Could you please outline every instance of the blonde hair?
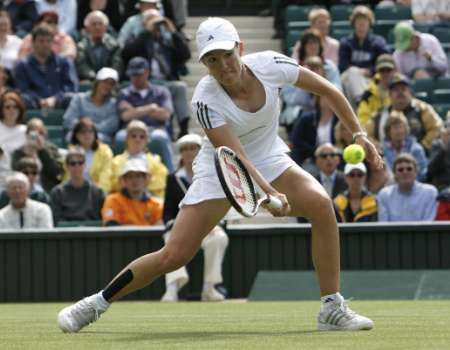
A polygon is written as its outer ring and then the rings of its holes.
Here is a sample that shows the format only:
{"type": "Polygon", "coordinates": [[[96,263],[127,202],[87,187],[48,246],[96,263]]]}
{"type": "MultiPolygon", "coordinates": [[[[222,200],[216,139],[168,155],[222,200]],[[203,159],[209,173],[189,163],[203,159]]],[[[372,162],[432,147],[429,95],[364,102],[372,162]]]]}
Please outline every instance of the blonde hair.
{"type": "Polygon", "coordinates": [[[402,124],[405,126],[406,132],[408,134],[410,133],[410,129],[409,124],[407,119],[404,115],[403,112],[392,111],[387,119],[383,129],[384,129],[385,139],[389,141],[390,141],[390,139],[389,132],[392,126],[402,124]]]}
{"type": "Polygon", "coordinates": [[[357,5],[353,10],[349,18],[352,26],[353,28],[356,18],[362,16],[366,17],[369,21],[371,26],[373,25],[375,21],[375,17],[373,11],[369,8],[367,6],[361,5],[357,5]]]}
{"type": "Polygon", "coordinates": [[[308,19],[310,23],[311,23],[317,19],[318,17],[323,16],[327,17],[328,20],[332,19],[331,18],[329,13],[328,10],[327,10],[323,8],[314,8],[309,12],[308,19]]]}

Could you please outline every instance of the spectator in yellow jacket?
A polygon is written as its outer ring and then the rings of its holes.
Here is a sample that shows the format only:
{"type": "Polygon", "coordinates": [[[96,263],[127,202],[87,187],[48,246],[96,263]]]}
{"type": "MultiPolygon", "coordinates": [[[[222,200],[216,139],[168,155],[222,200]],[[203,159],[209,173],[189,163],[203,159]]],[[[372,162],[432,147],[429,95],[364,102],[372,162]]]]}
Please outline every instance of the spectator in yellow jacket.
{"type": "Polygon", "coordinates": [[[391,54],[383,54],[377,57],[375,68],[376,68],[376,72],[369,84],[368,89],[363,93],[357,109],[357,116],[363,126],[378,112],[381,107],[388,107],[391,103],[389,92],[389,85],[396,71],[396,64],[391,54]]]}
{"type": "Polygon", "coordinates": [[[149,173],[153,175],[149,181],[148,190],[152,195],[163,199],[165,194],[166,182],[168,171],[158,155],[154,155],[146,150],[146,146],[149,140],[148,130],[145,124],[141,121],[137,120],[133,120],[127,125],[126,148],[124,152],[114,157],[108,175],[107,182],[103,184],[109,193],[121,191],[121,187],[119,179],[120,175],[125,163],[129,159],[141,159],[147,163],[149,169],[149,173]]]}
{"type": "MultiPolygon", "coordinates": [[[[83,117],[74,125],[70,142],[71,146],[78,146],[83,148],[86,154],[85,178],[101,188],[106,192],[107,190],[106,185],[108,182],[109,171],[113,159],[113,155],[112,151],[108,145],[101,142],[98,137],[98,132],[95,123],[88,117],[83,117]]],[[[65,180],[68,180],[68,173],[66,168],[65,171],[65,180]]]]}

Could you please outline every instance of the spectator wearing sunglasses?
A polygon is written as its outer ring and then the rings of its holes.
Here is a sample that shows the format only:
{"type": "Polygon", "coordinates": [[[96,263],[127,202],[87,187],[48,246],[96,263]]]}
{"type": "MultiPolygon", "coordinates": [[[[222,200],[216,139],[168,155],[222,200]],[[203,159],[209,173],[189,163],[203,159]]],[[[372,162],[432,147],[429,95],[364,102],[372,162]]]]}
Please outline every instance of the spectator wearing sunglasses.
{"type": "Polygon", "coordinates": [[[334,203],[337,214],[338,222],[372,222],[377,221],[377,207],[376,196],[366,190],[365,184],[367,179],[367,170],[364,163],[358,163],[356,164],[346,164],[344,169],[345,179],[348,189],[334,198],[334,203]]]}
{"type": "MultiPolygon", "coordinates": [[[[48,195],[39,184],[37,180],[39,176],[39,165],[37,160],[31,157],[24,157],[18,161],[16,167],[17,171],[26,175],[29,181],[29,185],[30,187],[28,197],[29,198],[42,203],[50,205],[50,199],[48,195]]],[[[9,197],[6,190],[0,192],[0,209],[6,206],[10,201],[9,197]]]]}
{"type": "Polygon", "coordinates": [[[81,147],[71,147],[68,152],[65,159],[65,164],[68,170],[69,175],[69,179],[65,182],[55,187],[50,194],[52,210],[55,224],[61,221],[101,220],[101,211],[105,198],[103,190],[98,187],[84,177],[86,157],[85,152],[81,147]]]}
{"type": "Polygon", "coordinates": [[[395,184],[387,186],[380,191],[377,196],[379,211],[378,217],[379,221],[431,221],[435,220],[437,205],[437,190],[433,185],[421,183],[416,180],[417,174],[417,164],[415,158],[409,154],[399,154],[394,162],[393,170],[394,172],[395,184]]]}
{"type": "Polygon", "coordinates": [[[319,172],[315,177],[323,186],[330,197],[333,198],[348,188],[344,178],[344,174],[338,169],[341,159],[339,149],[331,143],[324,143],[315,150],[315,162],[319,172]]]}

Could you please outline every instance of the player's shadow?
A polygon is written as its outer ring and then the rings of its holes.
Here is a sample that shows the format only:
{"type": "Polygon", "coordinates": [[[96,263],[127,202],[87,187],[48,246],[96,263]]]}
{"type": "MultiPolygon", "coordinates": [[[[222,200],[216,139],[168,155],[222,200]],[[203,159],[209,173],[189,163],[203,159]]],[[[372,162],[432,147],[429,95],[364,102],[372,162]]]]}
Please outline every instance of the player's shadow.
{"type": "MultiPolygon", "coordinates": [[[[255,336],[293,336],[303,334],[327,333],[316,330],[305,330],[281,332],[253,331],[227,331],[219,332],[215,331],[207,332],[208,331],[202,332],[197,331],[191,332],[151,332],[149,329],[149,332],[137,332],[127,333],[127,336],[122,338],[118,337],[114,341],[124,342],[137,341],[156,341],[154,342],[169,340],[175,340],[186,341],[190,339],[197,342],[205,341],[216,340],[222,337],[226,338],[231,337],[238,337],[240,338],[248,336],[250,337],[255,336]]],[[[107,332],[97,331],[91,333],[102,334],[108,333],[111,334],[123,334],[126,332],[107,332]]]]}

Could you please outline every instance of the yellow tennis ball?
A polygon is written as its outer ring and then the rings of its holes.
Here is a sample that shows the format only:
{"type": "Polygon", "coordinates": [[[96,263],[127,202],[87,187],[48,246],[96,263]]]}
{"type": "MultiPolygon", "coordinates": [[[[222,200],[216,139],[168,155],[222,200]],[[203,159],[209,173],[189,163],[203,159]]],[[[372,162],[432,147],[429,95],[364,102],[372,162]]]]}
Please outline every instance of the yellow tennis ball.
{"type": "Polygon", "coordinates": [[[346,163],[355,164],[362,162],[365,158],[365,152],[363,147],[357,144],[351,144],[345,148],[343,153],[343,157],[346,163]]]}

